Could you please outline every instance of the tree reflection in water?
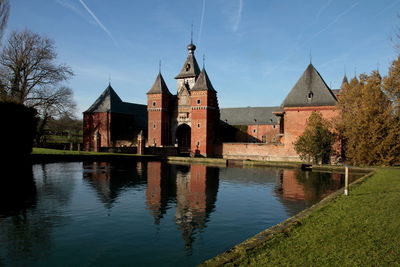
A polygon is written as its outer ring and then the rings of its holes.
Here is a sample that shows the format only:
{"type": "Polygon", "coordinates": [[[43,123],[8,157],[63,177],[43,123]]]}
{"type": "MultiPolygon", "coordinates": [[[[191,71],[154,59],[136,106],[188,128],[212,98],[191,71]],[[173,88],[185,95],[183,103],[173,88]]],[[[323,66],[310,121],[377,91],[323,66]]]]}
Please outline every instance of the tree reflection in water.
{"type": "Polygon", "coordinates": [[[4,251],[7,255],[0,255],[5,257],[8,261],[13,261],[17,262],[22,260],[28,262],[33,259],[38,259],[52,249],[52,233],[55,225],[59,226],[68,222],[62,212],[62,208],[68,205],[74,186],[74,180],[64,168],[69,169],[72,167],[67,164],[60,167],[57,163],[55,169],[53,164],[34,165],[35,173],[38,177],[34,180],[31,164],[17,166],[19,167],[9,171],[13,174],[9,178],[1,180],[1,215],[2,215],[0,231],[0,251],[4,251]]]}

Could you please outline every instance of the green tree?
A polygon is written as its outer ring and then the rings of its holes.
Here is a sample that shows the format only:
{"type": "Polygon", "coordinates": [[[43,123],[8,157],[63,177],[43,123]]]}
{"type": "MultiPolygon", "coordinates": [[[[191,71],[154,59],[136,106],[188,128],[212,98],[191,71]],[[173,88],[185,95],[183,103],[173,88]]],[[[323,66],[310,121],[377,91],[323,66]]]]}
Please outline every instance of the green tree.
{"type": "Polygon", "coordinates": [[[299,137],[295,143],[295,151],[299,154],[301,159],[309,161],[312,159],[314,163],[329,163],[332,152],[332,146],[334,142],[334,134],[330,130],[330,126],[329,122],[325,120],[319,112],[313,112],[310,116],[308,120],[306,128],[303,134],[299,137]]]}

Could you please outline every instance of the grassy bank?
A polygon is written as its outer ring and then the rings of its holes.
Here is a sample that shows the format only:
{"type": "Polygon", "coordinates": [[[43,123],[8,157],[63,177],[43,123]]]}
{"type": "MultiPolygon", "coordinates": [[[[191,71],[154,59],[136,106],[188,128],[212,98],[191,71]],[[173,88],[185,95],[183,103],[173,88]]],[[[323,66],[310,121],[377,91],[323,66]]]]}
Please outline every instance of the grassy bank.
{"type": "Polygon", "coordinates": [[[283,227],[277,226],[274,233],[266,231],[234,248],[230,251],[220,255],[204,263],[207,266],[217,266],[226,264],[234,266],[241,265],[270,266],[283,265],[294,266],[316,266],[327,265],[342,266],[357,266],[368,265],[378,266],[400,265],[400,226],[398,222],[400,217],[400,210],[398,206],[400,202],[400,169],[380,169],[364,182],[351,188],[350,196],[339,196],[327,204],[322,204],[307,216],[294,221],[283,227]],[[252,246],[252,242],[258,245],[252,246]]]}

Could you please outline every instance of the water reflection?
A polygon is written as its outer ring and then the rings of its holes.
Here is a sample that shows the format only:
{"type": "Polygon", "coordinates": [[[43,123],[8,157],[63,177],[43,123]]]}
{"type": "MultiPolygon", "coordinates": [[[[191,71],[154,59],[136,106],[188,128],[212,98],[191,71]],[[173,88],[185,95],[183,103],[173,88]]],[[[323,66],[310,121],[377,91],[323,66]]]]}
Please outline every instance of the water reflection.
{"type": "Polygon", "coordinates": [[[32,165],[28,163],[26,164],[23,163],[17,166],[10,165],[2,167],[2,173],[0,181],[0,218],[6,216],[16,214],[20,211],[23,211],[35,205],[36,201],[36,187],[33,175],[32,169],[32,165]]]}
{"type": "Polygon", "coordinates": [[[169,202],[173,202],[175,198],[175,194],[176,190],[175,185],[175,180],[171,175],[171,168],[167,163],[163,162],[147,162],[147,179],[146,202],[147,208],[149,209],[156,225],[159,225],[161,220],[166,212],[169,206],[169,202]]]}
{"type": "Polygon", "coordinates": [[[170,165],[160,162],[149,162],[147,167],[147,180],[146,203],[154,219],[155,224],[159,224],[168,207],[168,203],[175,198],[176,200],[175,222],[182,234],[186,250],[190,255],[193,242],[195,240],[194,235],[196,231],[206,228],[206,220],[215,207],[215,203],[218,190],[218,179],[219,173],[218,168],[212,168],[197,164],[187,165],[170,165]]]}
{"type": "Polygon", "coordinates": [[[185,243],[185,247],[189,253],[191,253],[192,245],[195,239],[194,235],[197,230],[205,229],[206,225],[207,219],[212,211],[214,210],[217,197],[219,182],[219,171],[217,168],[213,168],[197,164],[190,165],[190,170],[176,167],[176,196],[177,204],[175,216],[176,222],[178,229],[182,231],[182,237],[185,243]]]}
{"type": "MultiPolygon", "coordinates": [[[[23,165],[14,170],[12,176],[2,181],[1,188],[1,201],[3,220],[2,228],[0,226],[0,253],[3,249],[7,261],[17,261],[28,262],[45,256],[53,247],[52,238],[54,229],[68,223],[70,218],[65,217],[63,210],[69,204],[74,186],[74,179],[71,179],[70,174],[71,167],[76,164],[70,163],[61,165],[57,164],[48,164],[36,165],[32,168],[32,165],[27,166],[23,165]],[[32,169],[34,169],[35,175],[35,181],[33,177],[32,169]],[[8,199],[3,199],[5,195],[8,199]]],[[[21,265],[30,265],[22,263],[21,265]]]]}
{"type": "Polygon", "coordinates": [[[326,196],[339,189],[343,183],[343,175],[336,173],[330,173],[306,171],[288,169],[280,170],[280,179],[278,184],[276,190],[284,199],[297,201],[300,200],[304,201],[309,204],[313,204],[326,196]]]}
{"type": "Polygon", "coordinates": [[[107,209],[111,209],[121,192],[133,187],[144,184],[143,175],[143,163],[132,162],[128,163],[124,162],[83,162],[83,179],[92,187],[96,190],[99,199],[107,209]]]}
{"type": "Polygon", "coordinates": [[[57,265],[61,256],[66,265],[93,263],[108,265],[195,265],[254,234],[299,212],[339,188],[343,182],[343,175],[272,168],[217,168],[198,164],[184,165],[171,165],[164,162],[122,162],[111,162],[59,163],[36,165],[26,168],[19,167],[6,179],[0,180],[0,264],[28,266],[37,265],[57,265]],[[104,209],[115,212],[112,217],[105,216],[104,209]],[[70,259],[71,254],[79,256],[70,259]]]}

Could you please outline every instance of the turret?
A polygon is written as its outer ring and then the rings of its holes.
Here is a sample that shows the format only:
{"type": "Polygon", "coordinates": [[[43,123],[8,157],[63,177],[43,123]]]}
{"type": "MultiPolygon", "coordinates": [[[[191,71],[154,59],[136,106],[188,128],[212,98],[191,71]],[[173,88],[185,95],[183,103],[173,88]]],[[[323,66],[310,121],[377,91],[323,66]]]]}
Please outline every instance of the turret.
{"type": "Polygon", "coordinates": [[[147,106],[148,114],[148,146],[164,146],[169,145],[169,108],[170,104],[171,94],[160,72],[156,78],[155,82],[147,94],[148,98],[147,106]]]}
{"type": "Polygon", "coordinates": [[[209,156],[213,154],[214,146],[216,141],[219,118],[219,110],[216,90],[214,89],[204,68],[203,67],[198,77],[195,84],[191,90],[191,97],[192,101],[191,105],[192,113],[192,139],[191,150],[196,152],[204,156],[209,156]]]}

